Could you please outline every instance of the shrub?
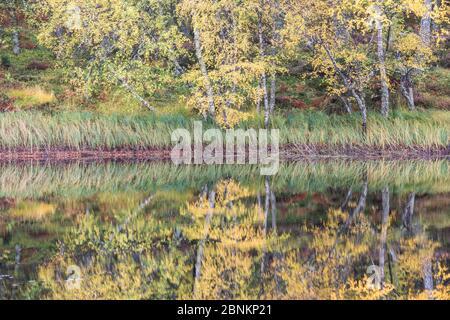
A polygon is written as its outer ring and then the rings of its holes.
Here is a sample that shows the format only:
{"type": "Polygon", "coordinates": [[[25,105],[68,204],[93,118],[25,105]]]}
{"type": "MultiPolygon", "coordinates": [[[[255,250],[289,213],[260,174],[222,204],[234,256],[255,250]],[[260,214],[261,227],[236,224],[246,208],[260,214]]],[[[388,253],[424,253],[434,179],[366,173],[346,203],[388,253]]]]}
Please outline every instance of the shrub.
{"type": "Polygon", "coordinates": [[[28,70],[39,70],[43,71],[48,69],[50,67],[48,63],[36,61],[32,61],[27,67],[28,70]]]}
{"type": "Polygon", "coordinates": [[[2,67],[6,68],[10,68],[11,66],[11,61],[9,57],[10,56],[2,55],[1,58],[1,63],[2,67]]]}
{"type": "Polygon", "coordinates": [[[10,110],[12,110],[14,106],[13,107],[13,102],[9,97],[4,94],[0,94],[0,112],[12,111],[10,110]]]}

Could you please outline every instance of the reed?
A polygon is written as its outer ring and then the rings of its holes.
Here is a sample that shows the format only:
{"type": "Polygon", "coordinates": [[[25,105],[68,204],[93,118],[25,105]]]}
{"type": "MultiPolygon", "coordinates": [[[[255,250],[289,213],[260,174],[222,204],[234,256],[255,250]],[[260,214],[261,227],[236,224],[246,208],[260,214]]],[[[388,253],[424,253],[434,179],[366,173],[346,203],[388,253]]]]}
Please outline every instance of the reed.
{"type": "MultiPolygon", "coordinates": [[[[113,149],[128,148],[135,149],[166,148],[171,146],[171,133],[178,128],[192,128],[194,120],[181,115],[138,115],[134,116],[112,115],[103,115],[84,112],[66,112],[50,113],[24,112],[0,113],[0,149],[6,150],[23,149],[71,149],[75,150],[86,149],[113,149]]],[[[368,133],[366,137],[361,133],[359,115],[327,115],[321,112],[295,112],[288,117],[273,116],[272,127],[280,129],[281,144],[318,144],[335,146],[352,145],[375,147],[413,146],[418,147],[448,147],[450,138],[450,113],[444,111],[396,112],[387,120],[376,114],[370,114],[368,133]]],[[[254,119],[240,125],[243,128],[261,128],[261,119],[254,119]]],[[[205,128],[211,127],[212,123],[206,123],[205,128]]]]}

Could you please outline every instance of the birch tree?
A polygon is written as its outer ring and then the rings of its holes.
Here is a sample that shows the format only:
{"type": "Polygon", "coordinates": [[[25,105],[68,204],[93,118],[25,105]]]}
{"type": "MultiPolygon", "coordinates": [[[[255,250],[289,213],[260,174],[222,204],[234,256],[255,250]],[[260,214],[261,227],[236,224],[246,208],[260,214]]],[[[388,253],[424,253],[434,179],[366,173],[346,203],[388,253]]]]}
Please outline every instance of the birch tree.
{"type": "Polygon", "coordinates": [[[12,50],[15,56],[21,54],[20,37],[20,27],[19,22],[20,24],[19,18],[20,14],[23,14],[27,6],[27,2],[24,0],[5,0],[4,3],[0,4],[0,8],[5,10],[7,12],[10,22],[10,26],[4,31],[8,31],[11,35],[11,40],[12,50]]]}
{"type": "Polygon", "coordinates": [[[361,113],[363,133],[367,131],[367,105],[365,99],[365,92],[368,88],[368,84],[374,72],[372,62],[367,54],[367,48],[370,43],[370,26],[368,22],[368,4],[355,1],[317,1],[313,2],[302,0],[291,0],[285,2],[286,19],[288,24],[287,31],[289,37],[302,43],[311,52],[310,61],[314,70],[312,75],[322,79],[327,88],[330,95],[337,96],[344,96],[349,95],[358,106],[361,113]]]}
{"type": "Polygon", "coordinates": [[[386,70],[385,57],[384,26],[386,23],[386,18],[384,14],[383,5],[384,1],[375,1],[377,2],[373,5],[374,17],[377,35],[376,37],[377,49],[377,55],[379,67],[381,90],[381,112],[384,117],[387,117],[389,113],[389,98],[390,96],[388,82],[388,78],[386,70]]]}
{"type": "Polygon", "coordinates": [[[192,30],[192,35],[197,63],[197,68],[192,70],[185,79],[194,86],[193,94],[188,100],[189,105],[203,114],[208,114],[213,117],[218,124],[224,127],[232,127],[240,121],[247,119],[252,115],[249,111],[263,103],[264,109],[264,125],[268,127],[271,114],[275,111],[276,95],[276,76],[282,70],[281,63],[284,46],[281,31],[284,27],[282,6],[278,1],[258,0],[239,2],[230,0],[210,1],[193,1],[183,0],[179,6],[179,15],[184,18],[192,30]]]}
{"type": "Polygon", "coordinates": [[[431,20],[438,26],[448,24],[448,6],[445,2],[438,6],[433,4],[432,0],[404,0],[398,4],[396,33],[393,35],[396,39],[393,45],[394,54],[392,64],[395,72],[398,76],[400,81],[400,91],[405,98],[409,109],[414,111],[415,107],[414,84],[414,78],[428,70],[435,59],[435,53],[448,33],[447,29],[441,29],[433,34],[431,28],[431,20]],[[418,23],[417,31],[408,27],[403,17],[401,17],[405,14],[418,23]]]}
{"type": "Polygon", "coordinates": [[[423,4],[424,6],[420,24],[420,37],[425,46],[430,46],[431,44],[431,30],[431,23],[432,19],[431,17],[433,9],[433,0],[424,0],[423,4]]]}
{"type": "Polygon", "coordinates": [[[249,44],[251,35],[246,16],[247,10],[247,3],[238,3],[228,0],[219,1],[182,1],[178,7],[179,15],[191,26],[198,69],[194,69],[187,75],[186,80],[194,85],[193,95],[188,99],[188,104],[204,115],[208,113],[219,124],[224,127],[232,127],[247,115],[240,110],[250,99],[251,83],[255,76],[255,71],[248,58],[251,48],[249,44]]]}
{"type": "Polygon", "coordinates": [[[110,88],[117,85],[122,87],[146,107],[153,110],[146,98],[151,97],[159,90],[169,85],[182,70],[179,60],[187,52],[182,46],[185,41],[175,22],[175,2],[171,0],[158,1],[154,0],[87,0],[79,2],[60,0],[44,0],[38,6],[39,14],[48,18],[41,23],[38,37],[41,43],[51,49],[55,53],[62,68],[71,74],[70,82],[73,87],[79,88],[88,98],[102,88],[110,88]]]}
{"type": "Polygon", "coordinates": [[[282,38],[282,34],[284,27],[284,13],[283,8],[279,0],[258,0],[255,4],[257,12],[257,27],[259,54],[259,58],[263,67],[259,84],[260,93],[258,97],[258,103],[262,100],[264,104],[264,121],[265,127],[268,127],[271,114],[274,112],[276,101],[276,91],[277,73],[283,70],[280,65],[282,59],[282,55],[285,48],[285,44],[282,38]]]}

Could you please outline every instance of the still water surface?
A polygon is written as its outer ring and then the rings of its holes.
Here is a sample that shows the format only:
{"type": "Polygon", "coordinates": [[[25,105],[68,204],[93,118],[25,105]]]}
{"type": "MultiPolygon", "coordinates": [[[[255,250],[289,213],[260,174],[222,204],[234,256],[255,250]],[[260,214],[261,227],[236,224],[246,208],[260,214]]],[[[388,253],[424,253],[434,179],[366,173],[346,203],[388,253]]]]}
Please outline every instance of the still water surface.
{"type": "Polygon", "coordinates": [[[333,162],[284,164],[276,177],[259,177],[259,167],[177,167],[163,163],[144,163],[0,164],[0,299],[398,299],[429,298],[450,299],[450,274],[448,270],[450,259],[450,163],[446,160],[433,162],[333,162]]]}

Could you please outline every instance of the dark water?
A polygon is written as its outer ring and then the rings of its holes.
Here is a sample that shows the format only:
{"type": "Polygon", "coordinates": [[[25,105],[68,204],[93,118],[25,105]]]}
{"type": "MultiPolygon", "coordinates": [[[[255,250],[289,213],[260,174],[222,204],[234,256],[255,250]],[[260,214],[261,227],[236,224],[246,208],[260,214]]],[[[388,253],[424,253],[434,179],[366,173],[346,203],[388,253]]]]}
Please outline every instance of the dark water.
{"type": "Polygon", "coordinates": [[[134,164],[107,163],[99,164],[0,164],[0,299],[314,299],[449,299],[450,207],[450,170],[448,161],[431,162],[378,162],[368,163],[348,162],[302,163],[283,166],[276,177],[260,177],[256,167],[174,167],[169,164],[142,163],[134,164]]]}

